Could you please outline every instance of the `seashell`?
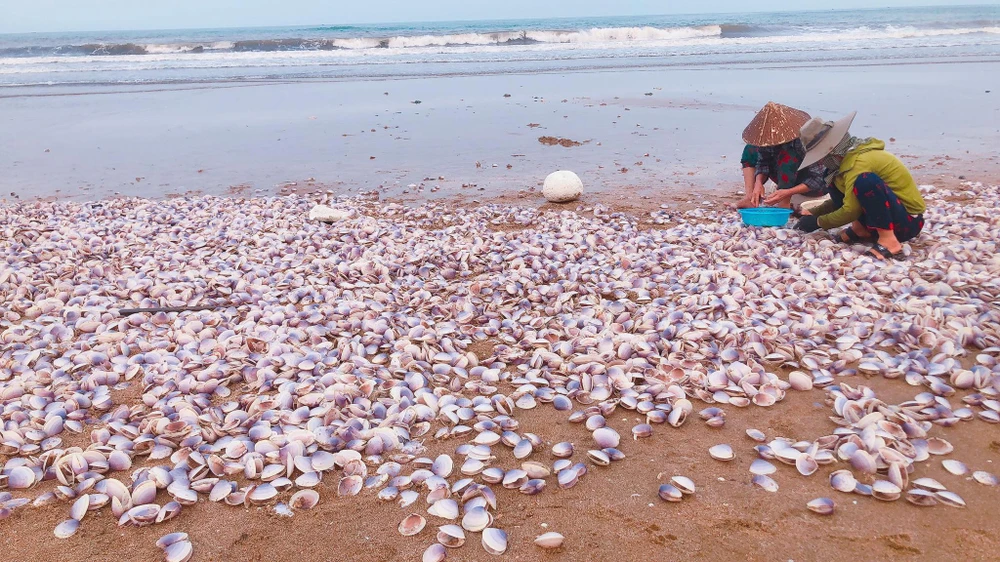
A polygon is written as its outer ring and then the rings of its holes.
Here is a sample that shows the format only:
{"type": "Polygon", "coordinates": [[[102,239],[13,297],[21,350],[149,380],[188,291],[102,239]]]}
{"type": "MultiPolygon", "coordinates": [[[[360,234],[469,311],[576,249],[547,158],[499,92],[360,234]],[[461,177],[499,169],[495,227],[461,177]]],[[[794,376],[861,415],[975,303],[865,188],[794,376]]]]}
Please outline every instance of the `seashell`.
{"type": "Polygon", "coordinates": [[[406,507],[414,503],[419,498],[419,494],[412,490],[406,490],[399,493],[399,497],[398,504],[401,507],[406,507]]]}
{"type": "MultiPolygon", "coordinates": [[[[302,474],[295,479],[294,485],[301,488],[311,488],[316,486],[321,482],[322,478],[321,472],[310,471],[302,474]]],[[[372,477],[378,482],[379,477],[372,477]]]]}
{"type": "Polygon", "coordinates": [[[857,471],[868,474],[875,474],[877,471],[877,466],[875,458],[871,456],[868,452],[859,449],[852,454],[850,458],[850,464],[857,471]]]}
{"type": "Polygon", "coordinates": [[[713,446],[709,450],[709,454],[713,459],[725,462],[731,461],[736,457],[730,445],[723,444],[713,446]]]}
{"type": "Polygon", "coordinates": [[[71,518],[80,522],[89,509],[90,501],[90,494],[81,494],[74,502],[71,508],[70,513],[71,518]]]}
{"type": "Polygon", "coordinates": [[[443,478],[448,478],[451,474],[453,470],[453,462],[451,456],[444,454],[440,454],[435,460],[431,467],[431,470],[434,474],[443,478]]]}
{"type": "Polygon", "coordinates": [[[954,507],[958,507],[962,508],[966,507],[966,502],[959,496],[953,492],[949,491],[939,491],[934,494],[940,503],[954,507]]]}
{"type": "Polygon", "coordinates": [[[473,443],[481,445],[491,446],[496,444],[500,442],[501,436],[495,432],[489,431],[483,431],[478,434],[473,441],[473,443]]]}
{"type": "Polygon", "coordinates": [[[421,515],[413,513],[402,520],[398,527],[400,534],[404,536],[412,536],[421,532],[426,524],[426,520],[421,515]]]}
{"type": "Polygon", "coordinates": [[[694,482],[689,478],[682,476],[675,476],[671,478],[671,483],[685,495],[690,495],[695,493],[696,489],[694,482]]]}
{"type": "Polygon", "coordinates": [[[725,424],[725,416],[716,416],[706,420],[706,425],[713,428],[722,428],[725,424]]]}
{"type": "Polygon", "coordinates": [[[496,467],[491,467],[483,470],[480,475],[483,480],[488,483],[498,483],[502,482],[505,474],[502,468],[496,467]]]}
{"type": "Polygon", "coordinates": [[[886,480],[875,480],[871,486],[872,496],[883,501],[895,501],[901,496],[901,489],[896,485],[886,480]]]}
{"type": "Polygon", "coordinates": [[[507,550],[507,536],[505,532],[499,529],[493,528],[485,528],[482,533],[482,546],[487,553],[494,555],[501,555],[507,550]]]}
{"type": "Polygon", "coordinates": [[[595,414],[586,418],[585,426],[587,430],[593,432],[601,428],[605,427],[606,423],[605,417],[599,414],[595,414]]]}
{"type": "Polygon", "coordinates": [[[609,465],[611,461],[608,455],[602,450],[589,450],[587,453],[588,458],[596,465],[601,466],[605,466],[609,465]]]}
{"type": "Polygon", "coordinates": [[[518,489],[522,493],[528,495],[534,495],[542,491],[546,487],[546,482],[541,479],[530,479],[523,483],[518,489]]]}
{"type": "Polygon", "coordinates": [[[601,449],[608,448],[615,448],[619,446],[620,438],[618,432],[611,428],[607,427],[600,427],[593,431],[592,435],[595,442],[601,449]]]}
{"type": "Polygon", "coordinates": [[[672,484],[664,484],[659,487],[658,494],[661,499],[668,502],[680,502],[683,498],[683,492],[678,488],[672,484]]]}
{"type": "Polygon", "coordinates": [[[209,494],[209,500],[213,502],[224,501],[235,489],[235,483],[225,480],[219,480],[212,488],[209,494]]]}
{"type": "Polygon", "coordinates": [[[562,442],[555,444],[552,448],[552,453],[555,457],[562,458],[567,458],[572,456],[573,452],[573,445],[568,442],[562,442]]]}
{"type": "Polygon", "coordinates": [[[265,483],[256,487],[250,492],[248,494],[247,499],[254,504],[261,504],[272,500],[277,496],[278,492],[276,488],[271,483],[265,483]]]}
{"type": "Polygon", "coordinates": [[[558,395],[553,399],[552,404],[555,410],[560,411],[565,411],[570,410],[573,406],[572,401],[567,397],[563,395],[558,395]]]}
{"type": "Polygon", "coordinates": [[[458,548],[465,544],[466,537],[464,531],[461,526],[450,524],[452,525],[445,525],[440,527],[436,537],[439,543],[448,548],[458,548]]]}
{"type": "Polygon", "coordinates": [[[459,508],[457,502],[451,499],[442,499],[433,503],[427,510],[429,514],[438,517],[451,520],[457,519],[459,515],[459,508]]]}
{"type": "Polygon", "coordinates": [[[156,546],[162,550],[164,550],[171,545],[177,542],[189,540],[188,534],[184,532],[174,532],[163,536],[155,542],[156,546]]]}
{"type": "MultiPolygon", "coordinates": [[[[648,424],[638,424],[632,428],[632,432],[634,440],[651,436],[652,432],[652,427],[648,424]]],[[[610,447],[614,447],[618,445],[610,445],[610,447]]],[[[601,429],[607,429],[606,427],[601,429]]]]}
{"type": "Polygon", "coordinates": [[[491,525],[493,521],[493,516],[483,507],[474,507],[466,512],[462,520],[462,527],[471,532],[480,532],[491,525]]]}
{"type": "Polygon", "coordinates": [[[526,439],[521,439],[515,446],[513,450],[513,454],[516,459],[522,459],[526,458],[532,454],[533,450],[533,446],[530,440],[526,439]]]}
{"type": "Polygon", "coordinates": [[[131,499],[133,504],[138,505],[152,503],[155,499],[157,492],[157,488],[156,483],[152,480],[145,480],[134,487],[131,494],[131,499]]]}
{"type": "Polygon", "coordinates": [[[360,492],[363,486],[363,480],[361,476],[357,475],[351,475],[353,476],[348,476],[341,479],[338,485],[338,496],[355,496],[360,492]]]}
{"type": "Polygon", "coordinates": [[[822,497],[811,500],[807,503],[807,507],[809,510],[822,515],[830,515],[834,512],[835,504],[833,500],[829,498],[822,497]]]}
{"type": "Polygon", "coordinates": [[[773,464],[763,459],[755,459],[751,464],[749,470],[752,474],[759,475],[769,475],[775,473],[777,469],[773,464]]]}
{"type": "Polygon", "coordinates": [[[759,487],[768,492],[777,492],[778,488],[778,484],[770,476],[764,475],[755,475],[752,479],[752,484],[759,487]]]}
{"type": "Polygon", "coordinates": [[[446,547],[439,543],[433,543],[425,550],[422,556],[422,562],[441,562],[445,560],[447,556],[446,547]]]}
{"type": "Polygon", "coordinates": [[[996,486],[1000,484],[1000,480],[997,476],[985,471],[975,471],[972,476],[974,480],[981,484],[989,486],[996,486]]]}
{"type": "Polygon", "coordinates": [[[193,548],[192,543],[187,540],[181,540],[171,544],[164,549],[165,555],[165,560],[168,562],[187,562],[191,557],[193,553],[193,548]]]}
{"type": "Polygon", "coordinates": [[[619,461],[624,459],[626,455],[619,450],[615,448],[606,448],[602,450],[608,457],[611,461],[619,461]]]}
{"type": "Polygon", "coordinates": [[[908,490],[905,496],[907,501],[915,505],[924,507],[937,505],[938,501],[934,492],[933,492],[918,488],[914,488],[909,490],[908,490]]]}
{"type": "Polygon", "coordinates": [[[819,466],[814,457],[806,453],[802,453],[798,458],[795,463],[797,469],[800,474],[804,476],[809,476],[815,473],[819,466]]]}
{"type": "Polygon", "coordinates": [[[289,501],[289,507],[294,510],[297,509],[307,510],[311,509],[317,505],[320,497],[317,491],[310,489],[301,490],[292,495],[289,501]]]}
{"type": "Polygon", "coordinates": [[[952,459],[946,459],[942,461],[942,466],[950,473],[957,476],[963,476],[968,473],[968,469],[966,465],[960,461],[952,459]]]}
{"type": "Polygon", "coordinates": [[[579,480],[580,475],[578,471],[571,467],[559,471],[557,474],[557,482],[560,488],[567,489],[573,487],[579,480]]]}
{"type": "Polygon", "coordinates": [[[13,490],[32,488],[36,481],[36,477],[34,471],[25,466],[17,466],[10,471],[7,475],[7,487],[13,490]]]}
{"type": "Polygon", "coordinates": [[[943,439],[937,438],[927,439],[927,452],[933,455],[946,455],[951,453],[954,449],[953,445],[949,442],[943,439]]]}
{"type": "Polygon", "coordinates": [[[54,534],[57,538],[65,539],[70,537],[76,533],[79,528],[80,523],[79,520],[73,519],[64,521],[55,527],[54,534]]]}
{"type": "Polygon", "coordinates": [[[762,443],[766,441],[766,435],[762,431],[752,428],[746,429],[746,435],[751,439],[759,443],[762,443]]]}
{"type": "Polygon", "coordinates": [[[521,469],[524,470],[528,477],[532,479],[539,478],[545,478],[551,475],[551,470],[543,464],[532,461],[526,461],[521,464],[521,469]]]}
{"type": "Polygon", "coordinates": [[[534,544],[539,547],[545,549],[554,549],[558,548],[563,544],[565,537],[559,533],[553,532],[548,532],[539,536],[534,540],[534,544]]]}
{"type": "Polygon", "coordinates": [[[946,490],[946,487],[935,479],[927,477],[923,477],[917,479],[912,482],[913,486],[929,491],[934,492],[946,490]]]}
{"type": "Polygon", "coordinates": [[[798,391],[807,391],[813,388],[813,378],[807,374],[800,371],[793,371],[788,374],[790,387],[798,391]]]}
{"type": "Polygon", "coordinates": [[[553,471],[557,473],[569,467],[573,464],[571,460],[567,459],[557,459],[553,464],[553,471]]]}
{"type": "Polygon", "coordinates": [[[172,519],[178,515],[182,508],[181,504],[175,501],[169,502],[159,509],[155,519],[155,523],[160,523],[172,519]]]}

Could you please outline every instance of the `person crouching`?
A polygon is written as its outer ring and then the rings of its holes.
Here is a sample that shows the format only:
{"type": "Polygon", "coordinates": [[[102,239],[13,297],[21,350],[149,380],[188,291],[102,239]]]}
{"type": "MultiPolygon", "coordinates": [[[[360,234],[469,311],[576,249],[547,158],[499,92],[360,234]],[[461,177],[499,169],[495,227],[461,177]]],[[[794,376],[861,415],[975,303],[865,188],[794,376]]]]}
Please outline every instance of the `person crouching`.
{"type": "Polygon", "coordinates": [[[908,168],[894,155],[885,151],[885,142],[874,138],[860,139],[849,134],[849,129],[857,112],[853,113],[835,122],[825,122],[818,118],[810,119],[801,129],[801,140],[808,150],[801,164],[804,166],[820,162],[836,172],[829,190],[831,199],[801,218],[796,225],[797,229],[808,232],[822,228],[827,230],[850,224],[838,237],[844,243],[874,242],[868,254],[879,259],[904,260],[902,243],[917,237],[925,225],[923,214],[926,210],[926,205],[908,168]]]}
{"type": "Polygon", "coordinates": [[[739,209],[755,207],[762,205],[798,209],[802,202],[822,197],[826,190],[826,169],[819,163],[809,166],[802,166],[801,162],[807,152],[799,139],[800,128],[811,117],[803,111],[769,101],[759,112],[743,132],[743,139],[746,144],[741,159],[746,194],[736,205],[739,209]],[[769,179],[775,187],[773,192],[765,196],[766,189],[769,179]]]}

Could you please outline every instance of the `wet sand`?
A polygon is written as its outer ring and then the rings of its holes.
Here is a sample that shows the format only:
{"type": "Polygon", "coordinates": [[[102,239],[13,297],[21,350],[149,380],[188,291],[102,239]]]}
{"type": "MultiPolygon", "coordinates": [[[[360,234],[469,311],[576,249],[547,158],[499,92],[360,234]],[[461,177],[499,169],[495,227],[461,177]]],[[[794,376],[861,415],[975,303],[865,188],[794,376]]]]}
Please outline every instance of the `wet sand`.
{"type": "Polygon", "coordinates": [[[450,77],[366,82],[307,82],[170,88],[1,90],[0,199],[48,197],[81,201],[117,195],[155,197],[190,194],[267,194],[284,192],[281,187],[322,188],[341,195],[377,190],[382,196],[415,200],[442,197],[477,198],[535,188],[552,171],[569,168],[581,176],[589,192],[616,194],[639,186],[651,196],[715,196],[741,189],[739,133],[761,106],[772,99],[830,118],[858,109],[855,135],[881,137],[927,184],[964,177],[988,182],[999,167],[995,148],[1000,143],[999,62],[877,66],[756,67],[752,65],[495,76],[450,77]],[[567,147],[538,142],[542,136],[584,143],[567,147]]]}

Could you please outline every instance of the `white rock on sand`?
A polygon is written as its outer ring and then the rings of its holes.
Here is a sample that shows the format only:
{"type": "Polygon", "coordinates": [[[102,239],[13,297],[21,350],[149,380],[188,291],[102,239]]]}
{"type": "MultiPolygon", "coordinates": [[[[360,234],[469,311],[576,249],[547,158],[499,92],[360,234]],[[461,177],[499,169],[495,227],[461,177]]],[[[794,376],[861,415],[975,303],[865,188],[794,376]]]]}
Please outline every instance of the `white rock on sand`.
{"type": "Polygon", "coordinates": [[[581,179],[574,173],[570,171],[557,171],[547,176],[544,182],[542,193],[545,198],[551,202],[561,203],[575,200],[579,198],[583,190],[583,185],[581,179]]]}
{"type": "Polygon", "coordinates": [[[351,212],[333,208],[323,205],[316,205],[310,210],[309,217],[310,220],[318,220],[322,222],[335,222],[349,218],[351,216],[351,212]]]}

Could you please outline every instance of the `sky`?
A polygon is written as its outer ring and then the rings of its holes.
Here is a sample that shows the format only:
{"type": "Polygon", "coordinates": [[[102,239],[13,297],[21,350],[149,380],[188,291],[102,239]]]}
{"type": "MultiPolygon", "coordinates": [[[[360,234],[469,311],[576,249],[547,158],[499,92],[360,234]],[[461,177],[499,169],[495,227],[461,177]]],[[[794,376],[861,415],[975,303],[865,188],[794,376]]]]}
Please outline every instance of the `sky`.
{"type": "Polygon", "coordinates": [[[339,0],[0,0],[0,33],[113,30],[235,27],[463,20],[696,13],[872,8],[889,6],[995,4],[998,0],[798,0],[762,0],[750,2],[743,0],[705,0],[681,2],[665,0],[376,0],[363,2],[339,0]]]}

